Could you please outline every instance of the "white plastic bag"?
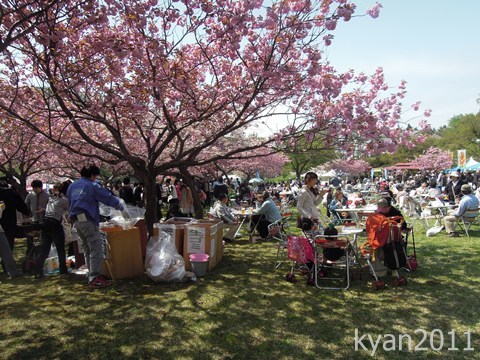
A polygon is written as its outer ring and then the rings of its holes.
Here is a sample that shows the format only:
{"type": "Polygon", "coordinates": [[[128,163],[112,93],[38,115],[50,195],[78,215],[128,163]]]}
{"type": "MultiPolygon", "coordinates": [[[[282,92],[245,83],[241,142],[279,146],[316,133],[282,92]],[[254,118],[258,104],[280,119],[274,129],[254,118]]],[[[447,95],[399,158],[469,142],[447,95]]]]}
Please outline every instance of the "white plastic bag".
{"type": "Polygon", "coordinates": [[[444,226],[440,225],[436,226],[434,226],[427,230],[426,235],[430,237],[431,236],[433,236],[441,232],[444,228],[444,226]]]}
{"type": "Polygon", "coordinates": [[[122,211],[116,209],[100,203],[99,206],[101,216],[109,217],[110,219],[109,223],[120,226],[125,230],[133,228],[138,221],[138,220],[143,218],[145,213],[145,209],[141,208],[131,205],[124,205],[126,211],[129,215],[131,217],[127,219],[122,215],[122,211]]]}
{"type": "Polygon", "coordinates": [[[174,240],[168,233],[161,231],[158,236],[153,237],[149,240],[146,251],[145,267],[147,274],[153,281],[160,282],[181,282],[186,280],[190,280],[185,269],[185,265],[183,257],[179,255],[175,246],[174,240]]]}

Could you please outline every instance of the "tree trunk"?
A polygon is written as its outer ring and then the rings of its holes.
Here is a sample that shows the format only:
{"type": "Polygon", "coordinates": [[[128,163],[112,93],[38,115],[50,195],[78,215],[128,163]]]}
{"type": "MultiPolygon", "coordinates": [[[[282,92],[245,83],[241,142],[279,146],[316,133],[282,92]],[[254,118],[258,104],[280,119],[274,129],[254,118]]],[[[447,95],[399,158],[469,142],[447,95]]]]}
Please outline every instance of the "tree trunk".
{"type": "Polygon", "coordinates": [[[147,229],[148,237],[153,236],[153,224],[158,222],[158,217],[156,211],[157,205],[156,180],[156,175],[144,174],[146,176],[139,176],[144,184],[145,213],[145,221],[147,229]]]}

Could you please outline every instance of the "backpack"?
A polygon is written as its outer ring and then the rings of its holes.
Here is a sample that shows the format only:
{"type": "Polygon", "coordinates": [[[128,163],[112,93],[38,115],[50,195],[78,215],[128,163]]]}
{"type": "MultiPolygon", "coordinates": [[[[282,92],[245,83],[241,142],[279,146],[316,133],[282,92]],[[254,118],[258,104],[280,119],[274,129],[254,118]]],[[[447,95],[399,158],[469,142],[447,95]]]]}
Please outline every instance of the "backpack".
{"type": "Polygon", "coordinates": [[[366,229],[369,246],[374,250],[378,248],[384,247],[387,243],[390,236],[392,237],[391,241],[396,242],[401,240],[401,224],[403,220],[400,216],[390,217],[386,217],[385,215],[378,213],[369,216],[366,221],[366,229]],[[401,222],[399,223],[399,219],[401,222]]]}

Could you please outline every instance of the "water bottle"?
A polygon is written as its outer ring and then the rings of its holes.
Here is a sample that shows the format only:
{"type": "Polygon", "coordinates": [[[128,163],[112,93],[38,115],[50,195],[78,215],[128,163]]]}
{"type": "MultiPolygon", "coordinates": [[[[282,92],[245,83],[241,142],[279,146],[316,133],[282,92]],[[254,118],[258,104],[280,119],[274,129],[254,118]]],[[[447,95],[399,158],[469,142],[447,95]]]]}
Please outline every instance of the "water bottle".
{"type": "Polygon", "coordinates": [[[319,235],[323,235],[324,231],[324,229],[321,223],[319,223],[318,226],[317,234],[319,235]]]}

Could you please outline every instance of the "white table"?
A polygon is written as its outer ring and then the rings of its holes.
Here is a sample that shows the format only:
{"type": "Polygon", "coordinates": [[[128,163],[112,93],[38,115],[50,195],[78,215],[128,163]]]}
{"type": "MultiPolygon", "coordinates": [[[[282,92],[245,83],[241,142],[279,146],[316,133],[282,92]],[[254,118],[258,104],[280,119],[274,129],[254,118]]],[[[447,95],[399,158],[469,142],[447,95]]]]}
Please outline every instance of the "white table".
{"type": "Polygon", "coordinates": [[[249,217],[250,216],[254,214],[254,210],[251,206],[247,208],[243,209],[232,209],[231,212],[233,215],[238,217],[242,219],[240,225],[237,230],[234,236],[235,238],[239,235],[241,228],[249,217]]]}
{"type": "Polygon", "coordinates": [[[435,220],[435,224],[432,226],[441,226],[443,218],[447,215],[447,211],[455,208],[459,206],[455,204],[452,205],[450,204],[436,204],[432,205],[429,205],[424,208],[430,210],[431,214],[432,215],[424,215],[423,213],[421,217],[425,227],[428,231],[431,227],[428,220],[431,219],[435,220]]]}
{"type": "Polygon", "coordinates": [[[351,221],[354,222],[358,222],[359,220],[358,213],[372,213],[372,214],[376,212],[377,208],[376,206],[365,206],[367,207],[363,207],[335,209],[334,211],[339,213],[344,212],[348,213],[349,217],[343,220],[351,221]]]}

